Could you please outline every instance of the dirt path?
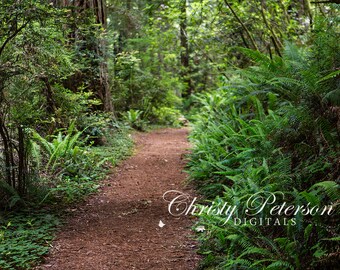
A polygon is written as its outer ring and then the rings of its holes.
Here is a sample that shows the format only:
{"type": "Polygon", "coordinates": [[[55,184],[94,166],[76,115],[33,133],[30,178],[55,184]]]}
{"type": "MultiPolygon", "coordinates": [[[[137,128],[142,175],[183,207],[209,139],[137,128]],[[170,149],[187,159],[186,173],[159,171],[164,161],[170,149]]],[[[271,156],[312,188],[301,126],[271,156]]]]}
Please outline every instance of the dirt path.
{"type": "Polygon", "coordinates": [[[164,192],[174,189],[188,192],[183,183],[187,176],[182,171],[184,164],[183,157],[189,146],[186,139],[187,129],[163,129],[148,133],[136,135],[137,148],[135,155],[121,164],[115,171],[114,175],[104,182],[105,185],[100,193],[88,200],[86,204],[79,206],[53,244],[53,248],[44,265],[40,265],[39,269],[75,270],[73,269],[104,270],[109,269],[120,270],[181,269],[186,270],[195,269],[198,259],[194,252],[195,243],[189,238],[192,221],[188,216],[176,218],[168,214],[167,203],[161,198],[164,192]],[[166,225],[160,229],[159,224],[160,219],[166,225]]]}

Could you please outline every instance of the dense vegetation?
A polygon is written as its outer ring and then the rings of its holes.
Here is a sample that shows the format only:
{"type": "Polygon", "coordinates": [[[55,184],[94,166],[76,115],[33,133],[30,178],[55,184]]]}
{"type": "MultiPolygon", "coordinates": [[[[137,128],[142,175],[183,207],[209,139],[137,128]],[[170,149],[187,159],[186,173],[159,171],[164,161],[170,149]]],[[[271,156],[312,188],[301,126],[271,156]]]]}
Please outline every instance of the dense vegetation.
{"type": "Polygon", "coordinates": [[[65,1],[2,1],[0,7],[0,203],[0,269],[28,269],[48,251],[55,227],[60,221],[58,217],[62,212],[62,206],[72,203],[97,190],[100,186],[96,180],[103,178],[111,166],[129,154],[132,146],[128,125],[118,120],[113,111],[113,104],[109,87],[105,36],[106,18],[99,18],[100,9],[92,9],[91,0],[83,5],[81,0],[73,6],[65,1]]]}
{"type": "Polygon", "coordinates": [[[339,261],[338,240],[339,242],[338,206],[340,172],[339,163],[340,137],[339,114],[340,88],[337,69],[340,59],[338,37],[335,25],[338,19],[334,18],[316,18],[312,33],[307,36],[311,45],[298,46],[286,41],[280,56],[271,56],[245,48],[237,48],[240,52],[254,61],[249,68],[228,71],[229,80],[221,81],[219,89],[196,96],[200,110],[195,119],[191,140],[194,146],[193,152],[190,157],[189,170],[191,176],[203,194],[211,200],[209,204],[221,207],[224,203],[237,209],[226,223],[227,212],[222,215],[203,213],[198,224],[207,230],[200,237],[202,253],[206,255],[200,269],[336,269],[339,261]],[[258,212],[266,200],[271,197],[267,194],[276,194],[275,206],[285,204],[296,206],[306,205],[310,208],[326,206],[334,209],[331,215],[302,212],[284,214],[270,211],[273,205],[268,205],[258,212]],[[254,214],[248,214],[248,209],[253,209],[254,214]],[[255,201],[253,195],[258,194],[255,201]]]}
{"type": "MultiPolygon", "coordinates": [[[[151,124],[179,126],[182,113],[194,123],[190,138],[193,146],[188,169],[191,178],[208,202],[218,204],[225,202],[238,206],[237,218],[245,217],[243,211],[249,196],[261,191],[285,193],[278,199],[294,205],[331,205],[334,209],[338,202],[340,118],[339,51],[339,1],[279,0],[128,0],[124,1],[112,0],[2,0],[0,7],[0,171],[0,269],[29,269],[47,252],[54,228],[59,222],[60,206],[73,203],[98,189],[98,182],[110,167],[129,154],[132,144],[129,134],[131,129],[144,130],[151,124]]],[[[337,213],[330,216],[297,215],[295,221],[275,226],[234,225],[231,221],[224,224],[223,217],[202,215],[199,222],[207,230],[200,234],[201,253],[205,254],[201,269],[331,269],[339,259],[337,213]]],[[[271,215],[264,211],[263,216],[271,215]]]]}

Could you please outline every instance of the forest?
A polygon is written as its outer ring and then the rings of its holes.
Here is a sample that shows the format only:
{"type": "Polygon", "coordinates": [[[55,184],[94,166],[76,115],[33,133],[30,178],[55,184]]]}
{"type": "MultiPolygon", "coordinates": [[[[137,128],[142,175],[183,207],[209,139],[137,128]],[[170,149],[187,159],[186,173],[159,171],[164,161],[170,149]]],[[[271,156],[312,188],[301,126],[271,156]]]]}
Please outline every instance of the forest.
{"type": "MultiPolygon", "coordinates": [[[[188,183],[200,197],[200,206],[212,204],[219,206],[226,204],[238,207],[233,215],[238,221],[202,212],[193,220],[191,231],[197,244],[194,251],[200,258],[195,268],[176,269],[336,269],[340,259],[339,241],[340,121],[340,0],[334,0],[124,0],[1,0],[0,15],[0,269],[32,269],[44,261],[59,228],[63,226],[67,211],[101,190],[101,183],[123,159],[135,155],[134,133],[143,134],[166,128],[189,130],[190,153],[185,154],[188,183]],[[256,212],[266,200],[266,194],[271,196],[282,209],[265,207],[256,212]],[[249,202],[256,213],[248,214],[249,202]]],[[[174,269],[157,267],[141,268],[113,268],[78,268],[83,269],[174,269]]]]}

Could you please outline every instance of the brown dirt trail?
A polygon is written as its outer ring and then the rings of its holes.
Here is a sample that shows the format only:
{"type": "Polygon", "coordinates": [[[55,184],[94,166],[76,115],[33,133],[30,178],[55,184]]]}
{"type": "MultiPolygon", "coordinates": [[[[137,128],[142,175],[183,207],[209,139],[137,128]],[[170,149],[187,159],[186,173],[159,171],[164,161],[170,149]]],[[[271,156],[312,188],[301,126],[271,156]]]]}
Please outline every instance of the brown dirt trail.
{"type": "Polygon", "coordinates": [[[185,164],[183,157],[189,147],[186,129],[161,129],[149,133],[135,134],[136,154],[117,167],[114,174],[108,179],[103,182],[103,187],[100,193],[92,197],[85,203],[78,206],[53,243],[53,247],[45,263],[36,269],[46,269],[71,270],[79,269],[90,270],[122,270],[181,269],[186,270],[195,269],[199,258],[194,253],[195,244],[190,237],[190,227],[193,221],[187,216],[176,218],[168,213],[167,204],[162,198],[163,192],[175,189],[191,193],[183,184],[187,176],[182,170],[185,164]],[[158,227],[160,219],[166,225],[162,228],[158,227]]]}

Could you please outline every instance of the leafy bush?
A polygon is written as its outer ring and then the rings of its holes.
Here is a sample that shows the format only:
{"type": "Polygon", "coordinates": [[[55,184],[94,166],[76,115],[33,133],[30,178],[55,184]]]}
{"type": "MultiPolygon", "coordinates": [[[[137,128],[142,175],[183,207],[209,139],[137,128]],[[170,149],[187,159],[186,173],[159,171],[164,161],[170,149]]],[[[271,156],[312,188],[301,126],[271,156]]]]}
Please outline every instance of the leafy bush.
{"type": "MultiPolygon", "coordinates": [[[[37,154],[36,158],[40,159],[41,155],[38,152],[41,145],[48,160],[44,169],[46,173],[47,172],[62,174],[66,173],[72,173],[74,169],[74,165],[78,163],[86,156],[84,151],[79,147],[79,137],[81,136],[81,132],[76,132],[73,135],[74,127],[73,123],[67,131],[67,135],[64,136],[60,130],[57,136],[50,142],[46,139],[42,137],[36,132],[33,131],[33,139],[32,144],[34,144],[35,151],[37,154]],[[72,168],[66,165],[67,163],[71,164],[72,168]]],[[[38,161],[40,164],[41,162],[39,159],[38,161]]]]}
{"type": "Polygon", "coordinates": [[[177,109],[172,108],[168,107],[162,107],[158,108],[154,108],[152,112],[153,117],[154,115],[155,121],[156,123],[162,125],[172,126],[176,127],[180,126],[180,122],[181,112],[177,109]]]}
{"type": "Polygon", "coordinates": [[[126,112],[123,116],[123,118],[130,127],[141,131],[145,129],[146,121],[142,119],[143,111],[130,109],[130,110],[126,112]]]}
{"type": "Polygon", "coordinates": [[[97,112],[95,113],[88,113],[83,115],[77,119],[77,125],[80,130],[82,130],[82,138],[86,140],[86,143],[93,146],[100,146],[105,145],[107,138],[107,133],[111,130],[118,131],[124,128],[116,119],[112,113],[106,113],[102,112],[102,113],[97,112]]]}

